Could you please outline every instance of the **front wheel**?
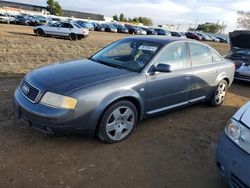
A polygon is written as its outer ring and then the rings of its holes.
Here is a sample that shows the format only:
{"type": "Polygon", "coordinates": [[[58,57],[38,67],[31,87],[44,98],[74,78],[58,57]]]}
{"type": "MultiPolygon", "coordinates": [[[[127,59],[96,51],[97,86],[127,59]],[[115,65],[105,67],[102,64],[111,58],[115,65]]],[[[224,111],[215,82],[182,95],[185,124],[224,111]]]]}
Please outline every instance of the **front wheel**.
{"type": "Polygon", "coordinates": [[[72,42],[73,41],[77,40],[77,35],[73,33],[72,32],[69,36],[69,38],[72,42]]]}
{"type": "Polygon", "coordinates": [[[107,143],[115,143],[121,141],[125,139],[131,134],[135,127],[136,126],[138,117],[137,110],[133,103],[132,103],[128,101],[120,101],[110,106],[104,113],[101,119],[99,126],[97,130],[97,135],[101,141],[103,141],[107,143]]]}
{"type": "Polygon", "coordinates": [[[228,83],[224,80],[223,80],[218,84],[217,88],[214,93],[210,101],[211,105],[216,107],[222,105],[225,99],[226,94],[228,87],[228,83]]]}
{"type": "Polygon", "coordinates": [[[38,29],[36,32],[36,35],[39,36],[44,36],[45,34],[43,30],[42,29],[38,29]]]}

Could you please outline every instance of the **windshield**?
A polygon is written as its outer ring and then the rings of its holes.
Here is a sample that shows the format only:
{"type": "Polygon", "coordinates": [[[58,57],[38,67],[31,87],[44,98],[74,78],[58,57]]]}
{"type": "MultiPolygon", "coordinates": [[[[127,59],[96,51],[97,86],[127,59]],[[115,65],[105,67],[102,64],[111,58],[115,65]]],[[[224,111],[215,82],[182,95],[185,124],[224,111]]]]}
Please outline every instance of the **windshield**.
{"type": "Polygon", "coordinates": [[[91,57],[91,60],[104,64],[115,67],[119,68],[126,69],[137,72],[140,72],[147,64],[157,52],[158,52],[162,45],[158,43],[154,42],[145,41],[137,39],[125,39],[114,43],[107,47],[102,50],[91,57]]]}

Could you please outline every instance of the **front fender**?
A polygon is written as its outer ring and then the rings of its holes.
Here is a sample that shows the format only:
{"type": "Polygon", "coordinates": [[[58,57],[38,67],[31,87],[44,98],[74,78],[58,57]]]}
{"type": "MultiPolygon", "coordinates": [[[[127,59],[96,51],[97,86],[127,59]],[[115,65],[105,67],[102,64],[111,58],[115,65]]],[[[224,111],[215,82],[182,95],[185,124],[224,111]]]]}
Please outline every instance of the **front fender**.
{"type": "Polygon", "coordinates": [[[131,89],[126,89],[128,90],[120,90],[112,93],[108,95],[100,101],[100,102],[96,108],[94,113],[92,113],[92,115],[91,119],[95,119],[96,120],[96,124],[97,126],[98,122],[106,108],[107,108],[113,103],[116,101],[124,99],[131,99],[136,100],[139,105],[139,111],[141,112],[139,118],[139,120],[141,120],[143,115],[144,109],[144,105],[142,97],[139,93],[131,89]]]}

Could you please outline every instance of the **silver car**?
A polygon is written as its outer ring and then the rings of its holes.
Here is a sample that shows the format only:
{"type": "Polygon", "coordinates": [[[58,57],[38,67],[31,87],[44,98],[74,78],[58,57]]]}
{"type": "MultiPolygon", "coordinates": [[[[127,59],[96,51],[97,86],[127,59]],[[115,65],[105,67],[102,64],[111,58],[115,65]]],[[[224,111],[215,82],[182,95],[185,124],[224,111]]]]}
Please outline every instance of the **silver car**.
{"type": "Polygon", "coordinates": [[[97,135],[103,142],[114,143],[126,139],[133,131],[138,121],[145,118],[199,102],[209,101],[214,106],[218,106],[223,103],[228,88],[232,83],[234,75],[234,64],[223,59],[214,49],[202,43],[176,37],[154,36],[138,36],[123,39],[111,44],[87,59],[71,61],[40,68],[27,74],[15,92],[14,101],[14,108],[18,116],[29,125],[43,132],[52,134],[58,131],[67,131],[86,132],[97,135]]]}
{"type": "Polygon", "coordinates": [[[46,36],[44,35],[51,36],[55,36],[66,37],[70,39],[70,40],[74,40],[81,39],[85,37],[89,36],[89,30],[85,28],[84,28],[76,23],[62,22],[57,22],[51,25],[43,25],[34,27],[34,29],[33,30],[36,35],[41,36],[46,36]]]}

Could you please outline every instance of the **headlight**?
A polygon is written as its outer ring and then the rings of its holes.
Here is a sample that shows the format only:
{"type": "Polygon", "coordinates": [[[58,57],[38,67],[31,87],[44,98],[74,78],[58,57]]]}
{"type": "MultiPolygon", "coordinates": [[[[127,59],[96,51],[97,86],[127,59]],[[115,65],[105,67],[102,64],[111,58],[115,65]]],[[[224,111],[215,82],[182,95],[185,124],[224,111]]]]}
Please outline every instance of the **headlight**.
{"type": "Polygon", "coordinates": [[[65,96],[50,92],[46,92],[42,98],[40,102],[42,104],[58,108],[73,109],[75,109],[77,103],[77,99],[70,97],[65,96]]]}
{"type": "Polygon", "coordinates": [[[228,137],[242,149],[248,153],[249,155],[250,153],[250,129],[246,127],[240,123],[232,119],[228,122],[228,123],[225,129],[225,132],[228,137]]]}

